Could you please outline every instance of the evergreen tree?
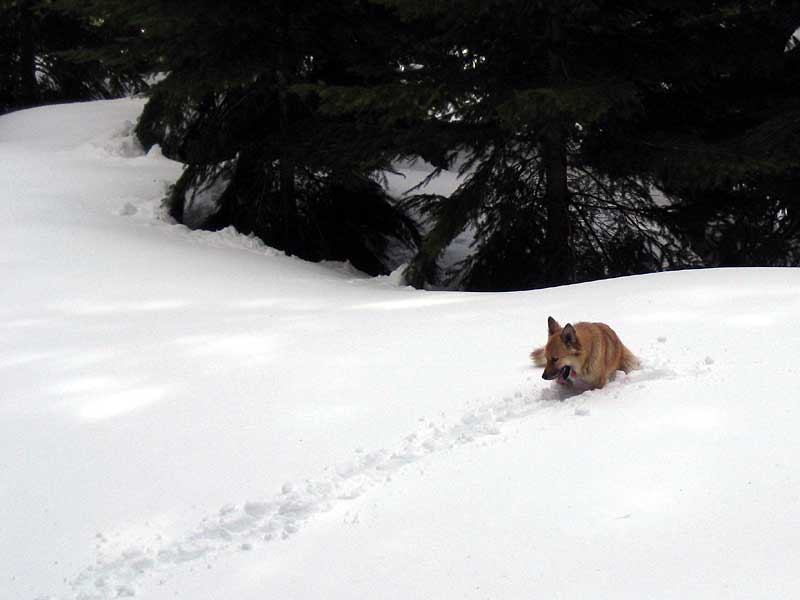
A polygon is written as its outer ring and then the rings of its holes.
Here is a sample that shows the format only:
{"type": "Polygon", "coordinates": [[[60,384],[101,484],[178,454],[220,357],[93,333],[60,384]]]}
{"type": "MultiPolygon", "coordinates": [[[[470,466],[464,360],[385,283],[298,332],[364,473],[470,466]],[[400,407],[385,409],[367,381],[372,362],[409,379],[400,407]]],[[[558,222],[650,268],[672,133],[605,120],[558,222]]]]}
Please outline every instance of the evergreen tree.
{"type": "MultiPolygon", "coordinates": [[[[446,133],[440,136],[441,147],[434,154],[451,161],[458,159],[468,180],[449,198],[419,196],[410,203],[430,220],[431,229],[407,274],[412,284],[423,285],[447,282],[437,271],[437,258],[457,234],[470,227],[476,231],[476,253],[460,267],[453,281],[470,289],[516,289],[564,283],[591,278],[691,264],[694,257],[677,255],[678,241],[654,220],[658,213],[644,177],[612,177],[589,167],[582,150],[592,131],[636,118],[643,111],[633,75],[637,63],[623,41],[639,17],[635,2],[609,3],[576,0],[479,2],[474,0],[430,3],[413,0],[385,0],[422,34],[412,41],[405,96],[426,110],[425,121],[446,133]],[[642,260],[612,261],[612,257],[630,254],[631,247],[642,260]]],[[[372,109],[380,109],[380,95],[372,109]]]]}
{"type": "MultiPolygon", "coordinates": [[[[716,263],[696,239],[695,222],[708,212],[704,236],[720,237],[722,222],[744,214],[738,206],[749,205],[751,226],[786,241],[797,230],[785,194],[797,164],[791,135],[780,148],[770,131],[796,128],[793,57],[783,49],[797,24],[796,2],[584,1],[580,0],[423,2],[419,0],[385,0],[421,31],[407,64],[415,66],[406,80],[405,96],[427,110],[427,121],[447,130],[437,154],[451,159],[460,150],[467,182],[449,198],[422,195],[410,202],[430,220],[431,229],[407,274],[415,286],[441,282],[436,266],[439,255],[456,235],[470,226],[476,233],[475,254],[463,264],[454,281],[469,289],[516,289],[653,270],[716,263]],[[721,195],[727,214],[722,220],[700,207],[705,203],[690,191],[705,184],[703,198],[721,195]],[[752,204],[755,182],[765,184],[762,201],[752,204]],[[782,219],[778,227],[769,215],[782,219]],[[748,189],[749,203],[741,197],[748,189]]],[[[777,249],[781,244],[767,243],[756,254],[765,261],[765,248],[777,249]]],[[[738,235],[742,228],[728,228],[727,237],[738,235]]]]}
{"type": "Polygon", "coordinates": [[[386,26],[387,10],[344,0],[321,3],[306,0],[215,3],[205,0],[183,1],[139,0],[97,3],[114,18],[135,25],[143,35],[122,42],[128,56],[150,59],[164,76],[153,89],[136,131],[146,148],[159,143],[166,155],[186,163],[187,167],[166,201],[173,218],[194,227],[217,228],[233,225],[242,233],[254,233],[270,245],[310,260],[330,259],[347,260],[368,273],[385,273],[414,248],[419,237],[414,223],[395,207],[378,182],[380,173],[390,166],[392,139],[376,120],[359,120],[326,112],[320,108],[320,95],[327,85],[364,84],[378,75],[393,58],[380,37],[381,28],[386,26]]]}
{"type": "Polygon", "coordinates": [[[711,8],[668,11],[655,25],[643,29],[641,36],[653,40],[653,26],[663,29],[665,21],[673,32],[674,50],[664,39],[654,57],[650,84],[641,86],[641,97],[647,116],[632,126],[601,132],[595,137],[591,160],[600,167],[619,173],[646,175],[667,194],[669,201],[664,208],[663,220],[709,266],[762,265],[788,265],[800,262],[800,223],[796,207],[796,194],[800,184],[800,154],[798,144],[800,100],[800,51],[789,41],[800,24],[800,2],[743,1],[714,4],[711,8]]]}
{"type": "Polygon", "coordinates": [[[105,21],[83,11],[81,0],[1,0],[0,8],[0,112],[47,103],[109,98],[140,90],[145,86],[136,69],[123,68],[120,62],[101,60],[95,52],[123,33],[124,29],[109,21],[105,21]]]}

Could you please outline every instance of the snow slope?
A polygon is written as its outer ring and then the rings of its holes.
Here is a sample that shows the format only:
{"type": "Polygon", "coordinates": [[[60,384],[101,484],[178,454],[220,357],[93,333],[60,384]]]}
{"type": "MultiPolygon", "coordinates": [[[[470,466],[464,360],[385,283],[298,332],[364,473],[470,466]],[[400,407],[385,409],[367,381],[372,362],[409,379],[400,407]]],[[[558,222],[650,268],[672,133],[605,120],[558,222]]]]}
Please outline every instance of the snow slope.
{"type": "Polygon", "coordinates": [[[368,279],[339,264],[313,265],[285,256],[235,232],[197,233],[159,219],[158,200],[180,169],[155,151],[144,157],[129,133],[143,101],[122,100],[41,108],[0,117],[0,345],[0,598],[190,598],[194,600],[286,598],[796,598],[800,593],[798,356],[800,352],[800,271],[793,269],[728,269],[642,276],[531,292],[488,294],[416,291],[394,286],[389,278],[368,279]],[[544,342],[547,315],[563,320],[607,320],[646,367],[597,391],[566,391],[542,380],[526,357],[532,346],[544,342]]]}

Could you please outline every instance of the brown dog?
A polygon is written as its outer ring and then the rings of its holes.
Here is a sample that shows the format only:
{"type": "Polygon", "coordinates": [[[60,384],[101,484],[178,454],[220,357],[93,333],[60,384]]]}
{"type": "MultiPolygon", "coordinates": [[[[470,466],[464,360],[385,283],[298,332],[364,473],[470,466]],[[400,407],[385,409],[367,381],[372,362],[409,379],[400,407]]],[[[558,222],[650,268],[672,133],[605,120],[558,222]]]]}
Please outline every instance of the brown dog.
{"type": "Polygon", "coordinates": [[[542,378],[548,380],[557,379],[558,383],[565,384],[572,378],[579,378],[594,388],[602,388],[618,369],[627,373],[631,370],[639,368],[639,361],[624,345],[613,330],[604,323],[579,322],[574,325],[568,324],[562,328],[552,317],[548,317],[548,332],[549,338],[546,345],[533,351],[530,356],[537,367],[544,367],[542,378]]]}

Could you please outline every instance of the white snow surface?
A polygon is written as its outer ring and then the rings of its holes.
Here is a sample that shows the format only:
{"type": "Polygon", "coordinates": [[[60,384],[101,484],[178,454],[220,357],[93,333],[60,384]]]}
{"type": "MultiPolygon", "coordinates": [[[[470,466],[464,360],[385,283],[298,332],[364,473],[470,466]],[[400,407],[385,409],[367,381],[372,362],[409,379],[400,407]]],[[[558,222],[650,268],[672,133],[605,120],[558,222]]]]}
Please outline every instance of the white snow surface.
{"type": "Polygon", "coordinates": [[[800,410],[797,360],[800,355],[800,271],[796,269],[726,269],[656,274],[529,292],[485,294],[417,291],[396,285],[397,278],[367,278],[343,264],[307,264],[233,231],[197,232],[164,221],[157,206],[181,167],[155,152],[143,156],[130,131],[144,103],[139,99],[45,107],[0,117],[0,497],[0,599],[189,598],[193,600],[485,598],[795,598],[800,596],[800,410]],[[528,360],[530,348],[545,342],[547,315],[563,321],[608,321],[645,367],[596,391],[566,390],[543,380],[528,360]]]}

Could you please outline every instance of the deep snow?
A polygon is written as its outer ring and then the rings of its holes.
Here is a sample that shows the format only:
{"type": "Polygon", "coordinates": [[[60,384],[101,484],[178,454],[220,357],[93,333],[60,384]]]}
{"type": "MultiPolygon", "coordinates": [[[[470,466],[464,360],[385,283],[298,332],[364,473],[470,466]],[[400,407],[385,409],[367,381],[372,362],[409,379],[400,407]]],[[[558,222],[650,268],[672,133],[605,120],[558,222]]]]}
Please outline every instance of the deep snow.
{"type": "Polygon", "coordinates": [[[733,269],[656,274],[529,292],[494,294],[423,292],[395,286],[390,278],[368,279],[340,264],[315,265],[285,256],[233,231],[193,232],[160,219],[158,201],[180,168],[154,151],[144,157],[129,132],[144,102],[125,100],[47,107],[0,117],[0,323],[0,598],[9,598],[261,598],[792,598],[800,595],[798,356],[800,352],[800,272],[796,269],[733,269]],[[543,342],[550,313],[561,321],[607,320],[646,366],[602,390],[573,393],[543,381],[527,360],[529,350],[543,342]]]}

